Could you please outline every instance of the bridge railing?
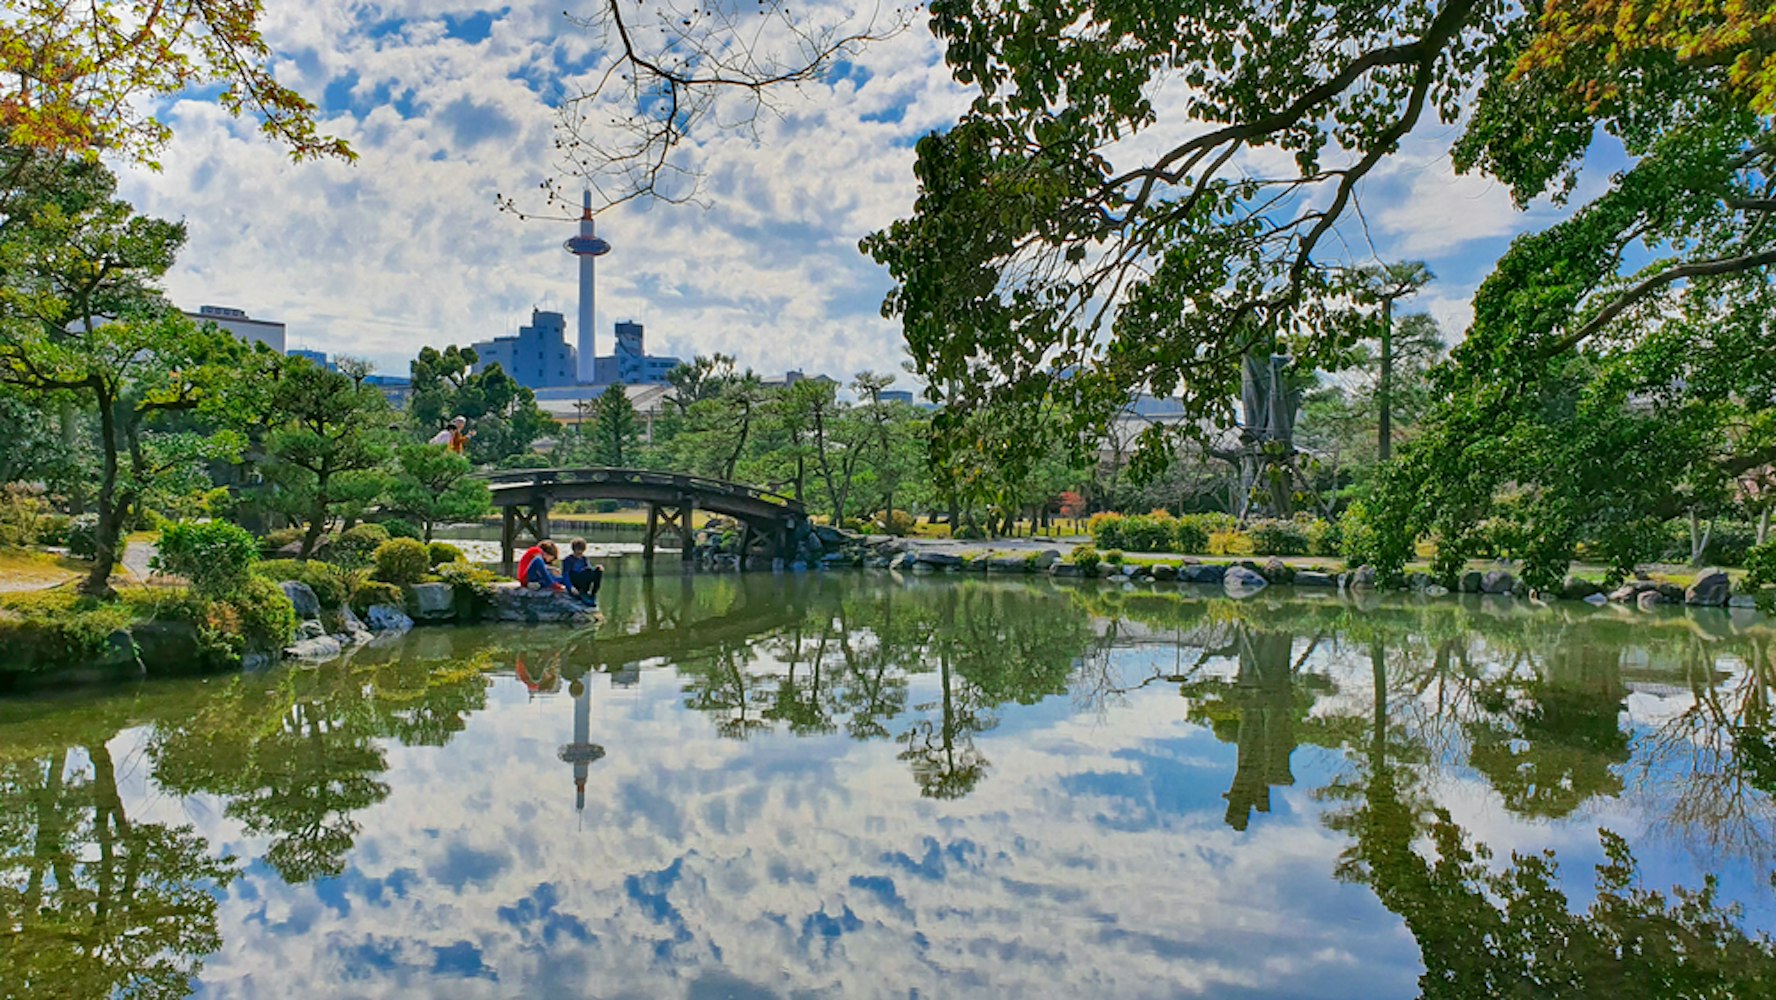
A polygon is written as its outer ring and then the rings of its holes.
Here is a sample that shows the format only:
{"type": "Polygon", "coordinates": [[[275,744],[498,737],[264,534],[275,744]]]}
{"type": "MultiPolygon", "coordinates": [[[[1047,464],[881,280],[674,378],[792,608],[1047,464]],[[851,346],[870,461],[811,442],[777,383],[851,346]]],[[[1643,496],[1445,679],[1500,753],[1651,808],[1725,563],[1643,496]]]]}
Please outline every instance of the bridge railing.
{"type": "Polygon", "coordinates": [[[493,491],[525,489],[553,485],[593,485],[618,482],[632,485],[667,487],[683,492],[738,497],[780,506],[790,512],[802,513],[805,506],[792,498],[739,483],[693,475],[649,470],[608,468],[552,468],[501,471],[481,474],[493,491]]]}

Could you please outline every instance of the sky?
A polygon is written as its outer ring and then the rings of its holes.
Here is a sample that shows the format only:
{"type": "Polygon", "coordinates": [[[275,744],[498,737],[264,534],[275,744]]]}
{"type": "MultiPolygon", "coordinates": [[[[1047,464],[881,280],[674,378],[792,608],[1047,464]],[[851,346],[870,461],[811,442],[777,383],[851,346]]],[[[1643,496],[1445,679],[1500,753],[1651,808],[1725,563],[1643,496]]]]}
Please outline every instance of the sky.
{"type": "MultiPolygon", "coordinates": [[[[512,334],[538,308],[566,313],[572,338],[578,299],[576,262],[561,248],[573,223],[520,218],[496,207],[496,194],[515,196],[521,207],[545,208],[538,183],[555,174],[555,101],[603,67],[601,35],[570,23],[558,1],[487,8],[424,0],[377,3],[318,0],[268,6],[263,27],[279,78],[319,104],[323,130],[347,138],[361,156],[356,163],[290,163],[287,153],[198,94],[168,103],[161,111],[175,129],[160,172],[125,169],[120,189],[140,210],[188,223],[190,241],[165,286],[179,307],[228,306],[287,325],[288,345],[368,358],[385,374],[402,374],[418,349],[512,334]]],[[[869,46],[827,78],[787,96],[751,130],[713,128],[696,134],[684,154],[702,177],[701,204],[629,203],[600,215],[599,232],[615,249],[598,263],[598,353],[609,353],[614,321],[643,322],[650,352],[682,356],[723,352],[767,376],[793,368],[847,378],[863,369],[898,372],[905,355],[897,324],[879,315],[889,276],[856,250],[859,238],[911,212],[913,142],[953,122],[971,96],[943,68],[938,45],[920,20],[904,33],[869,46]]],[[[1516,210],[1502,187],[1484,178],[1455,176],[1445,154],[1456,128],[1434,123],[1418,130],[1360,191],[1364,245],[1350,248],[1357,258],[1424,259],[1440,279],[1405,308],[1427,308],[1453,340],[1467,324],[1471,293],[1514,234],[1547,224],[1551,208],[1516,210]]]]}

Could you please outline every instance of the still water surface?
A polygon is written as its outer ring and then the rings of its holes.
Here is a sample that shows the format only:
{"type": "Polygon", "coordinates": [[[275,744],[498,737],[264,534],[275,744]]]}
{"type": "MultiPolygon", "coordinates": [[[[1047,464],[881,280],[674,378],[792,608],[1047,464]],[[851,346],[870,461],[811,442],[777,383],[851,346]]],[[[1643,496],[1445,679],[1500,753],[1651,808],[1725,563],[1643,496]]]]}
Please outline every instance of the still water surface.
{"type": "Polygon", "coordinates": [[[606,589],[607,623],[596,635],[538,627],[425,630],[325,666],[0,704],[0,996],[867,997],[1215,997],[1772,996],[1776,758],[1769,722],[1776,630],[1757,617],[1401,599],[1358,606],[1327,595],[1231,601],[1209,592],[850,574],[830,577],[616,576],[606,589]]]}

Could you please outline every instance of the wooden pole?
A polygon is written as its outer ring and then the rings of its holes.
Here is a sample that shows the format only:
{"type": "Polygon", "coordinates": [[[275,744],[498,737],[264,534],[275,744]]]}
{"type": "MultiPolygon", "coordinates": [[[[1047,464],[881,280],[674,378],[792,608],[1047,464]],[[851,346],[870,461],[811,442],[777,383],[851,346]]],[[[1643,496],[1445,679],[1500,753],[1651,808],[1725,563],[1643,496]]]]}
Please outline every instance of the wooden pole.
{"type": "Polygon", "coordinates": [[[654,557],[655,541],[658,519],[658,505],[649,502],[644,542],[644,550],[643,555],[646,566],[651,569],[654,557]]]}
{"type": "Polygon", "coordinates": [[[501,544],[501,568],[502,574],[509,577],[515,572],[514,556],[514,544],[516,527],[515,522],[515,512],[513,507],[506,505],[503,509],[501,544]]]}
{"type": "Polygon", "coordinates": [[[681,499],[681,505],[679,509],[679,527],[681,554],[681,561],[688,562],[692,560],[694,545],[692,526],[695,503],[694,498],[685,497],[681,499]]]}

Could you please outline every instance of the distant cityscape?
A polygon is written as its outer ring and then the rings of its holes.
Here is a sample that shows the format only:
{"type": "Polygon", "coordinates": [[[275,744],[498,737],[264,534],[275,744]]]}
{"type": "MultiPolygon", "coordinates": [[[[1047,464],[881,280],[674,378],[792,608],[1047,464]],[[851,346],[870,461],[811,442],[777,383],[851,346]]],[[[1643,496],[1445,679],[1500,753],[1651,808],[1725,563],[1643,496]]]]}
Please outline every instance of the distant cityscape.
{"type": "MultiPolygon", "coordinates": [[[[478,359],[473,369],[478,374],[497,364],[517,382],[535,392],[539,406],[559,423],[572,424],[582,419],[587,404],[611,385],[623,383],[637,412],[651,416],[665,406],[669,373],[684,361],[678,357],[646,353],[644,328],[642,323],[629,319],[615,323],[612,353],[596,356],[595,259],[609,253],[612,245],[596,236],[588,197],[577,236],[567,241],[564,247],[579,260],[579,304],[576,343],[570,343],[564,313],[533,308],[529,323],[513,333],[471,342],[478,359]]],[[[321,350],[288,347],[285,323],[253,317],[240,308],[206,305],[186,314],[198,322],[211,322],[244,341],[260,343],[288,356],[306,358],[330,370],[337,368],[337,360],[321,350]]],[[[404,403],[411,391],[411,380],[404,376],[372,374],[365,381],[379,388],[397,405],[404,403]]],[[[835,381],[829,377],[790,370],[780,377],[764,379],[766,385],[788,385],[811,378],[835,381]]],[[[883,392],[884,400],[915,403],[914,394],[908,390],[883,392]]]]}

